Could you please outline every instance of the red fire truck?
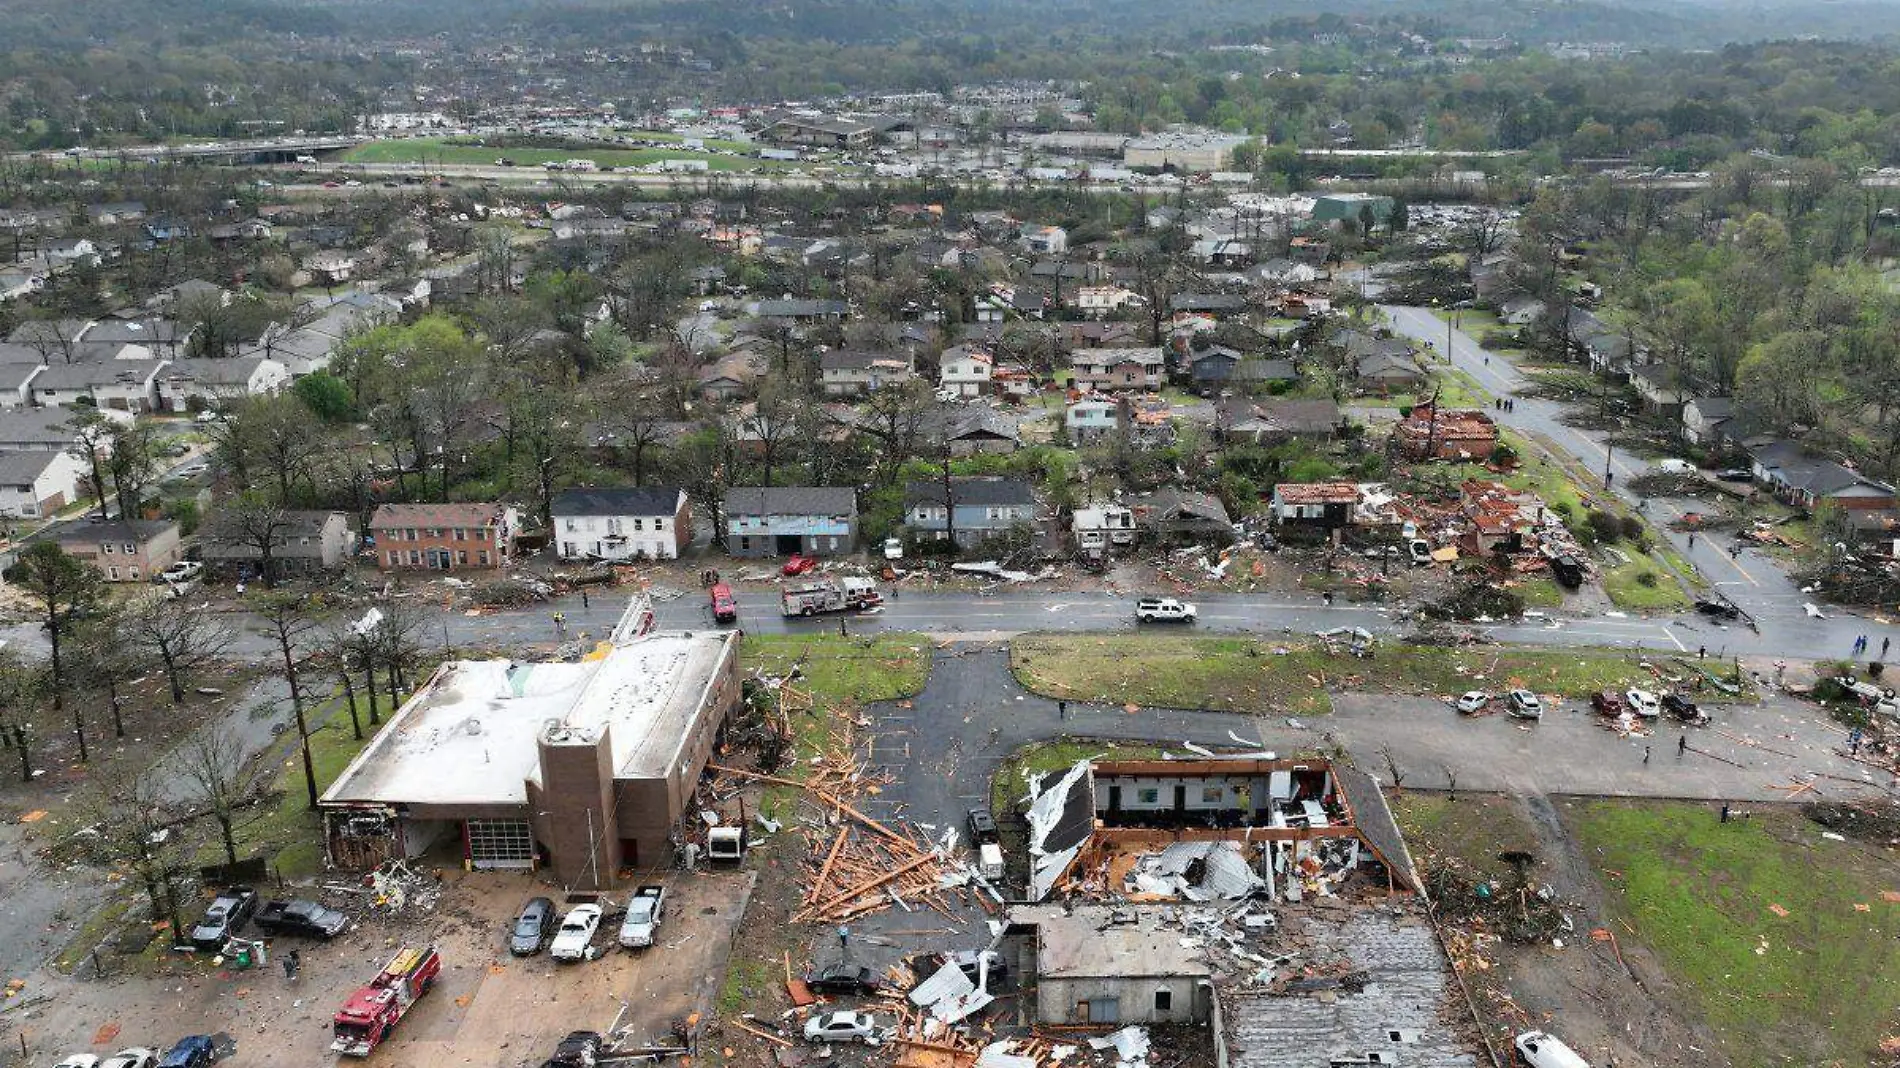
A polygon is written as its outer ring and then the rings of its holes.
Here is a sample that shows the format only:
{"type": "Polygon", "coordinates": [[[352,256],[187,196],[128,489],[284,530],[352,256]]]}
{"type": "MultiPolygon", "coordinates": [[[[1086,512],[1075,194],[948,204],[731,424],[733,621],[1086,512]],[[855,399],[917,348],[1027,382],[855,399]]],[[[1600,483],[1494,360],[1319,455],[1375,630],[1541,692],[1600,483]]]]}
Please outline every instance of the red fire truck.
{"type": "Polygon", "coordinates": [[[441,970],[440,957],[433,946],[425,947],[404,947],[370,984],[358,989],[334,1017],[333,1026],[335,1038],[331,1046],[332,1052],[364,1058],[381,1043],[421,996],[429,990],[441,970]]]}

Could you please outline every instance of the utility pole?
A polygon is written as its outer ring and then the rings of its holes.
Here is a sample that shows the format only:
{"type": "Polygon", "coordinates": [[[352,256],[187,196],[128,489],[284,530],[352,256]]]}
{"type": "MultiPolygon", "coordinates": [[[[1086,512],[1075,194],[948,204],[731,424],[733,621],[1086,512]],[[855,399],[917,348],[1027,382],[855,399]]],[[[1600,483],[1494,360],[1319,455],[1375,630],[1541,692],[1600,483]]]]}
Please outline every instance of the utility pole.
{"type": "Polygon", "coordinates": [[[1613,481],[1612,462],[1613,464],[1614,446],[1613,441],[1606,441],[1606,457],[1604,473],[1604,483],[1606,490],[1610,487],[1613,481]]]}

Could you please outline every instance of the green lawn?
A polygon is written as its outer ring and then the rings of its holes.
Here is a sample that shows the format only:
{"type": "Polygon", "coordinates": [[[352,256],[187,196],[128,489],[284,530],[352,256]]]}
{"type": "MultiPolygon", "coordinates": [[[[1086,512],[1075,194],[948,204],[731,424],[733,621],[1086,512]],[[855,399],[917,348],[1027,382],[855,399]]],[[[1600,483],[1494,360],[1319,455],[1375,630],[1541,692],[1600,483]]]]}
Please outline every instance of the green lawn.
{"type": "Polygon", "coordinates": [[[1313,715],[1330,711],[1327,687],[1348,687],[1360,691],[1443,695],[1478,688],[1498,690],[1518,684],[1545,694],[1580,698],[1600,689],[1619,689],[1654,678],[1628,652],[1594,649],[1462,649],[1382,643],[1371,661],[1327,652],[1316,643],[1145,633],[1140,635],[1048,634],[1023,636],[1011,644],[1012,668],[1025,687],[1046,696],[1120,704],[1313,715]]]}
{"type": "Polygon", "coordinates": [[[602,167],[626,168],[646,166],[664,159],[704,159],[711,170],[734,171],[755,168],[784,169],[786,165],[780,162],[710,154],[693,150],[652,148],[624,149],[577,147],[571,149],[509,148],[452,143],[441,139],[419,138],[368,142],[348,151],[341,158],[344,163],[381,164],[451,164],[469,166],[490,166],[504,156],[525,168],[572,159],[590,159],[602,167]]]}
{"type": "Polygon", "coordinates": [[[1631,562],[1605,568],[1602,574],[1602,586],[1612,602],[1623,610],[1665,612],[1687,608],[1691,603],[1687,594],[1667,569],[1651,557],[1631,552],[1631,562]]]}
{"type": "Polygon", "coordinates": [[[1727,1057],[1739,1066],[1868,1064],[1878,1040],[1900,1028],[1900,905],[1882,896],[1900,886],[1900,864],[1875,848],[1820,838],[1820,830],[1790,808],[1757,806],[1750,821],[1721,824],[1706,804],[1602,802],[1579,807],[1575,831],[1605,874],[1610,910],[1634,929],[1719,1034],[1727,1057]]]}
{"type": "Polygon", "coordinates": [[[1519,594],[1527,608],[1552,608],[1561,607],[1565,601],[1562,589],[1550,578],[1532,578],[1520,581],[1513,589],[1519,594]]]}
{"type": "Polygon", "coordinates": [[[828,633],[821,635],[746,635],[741,651],[746,670],[781,675],[798,663],[805,677],[801,685],[821,700],[866,702],[896,700],[920,694],[929,675],[931,642],[919,634],[888,633],[864,637],[843,637],[828,633]]]}

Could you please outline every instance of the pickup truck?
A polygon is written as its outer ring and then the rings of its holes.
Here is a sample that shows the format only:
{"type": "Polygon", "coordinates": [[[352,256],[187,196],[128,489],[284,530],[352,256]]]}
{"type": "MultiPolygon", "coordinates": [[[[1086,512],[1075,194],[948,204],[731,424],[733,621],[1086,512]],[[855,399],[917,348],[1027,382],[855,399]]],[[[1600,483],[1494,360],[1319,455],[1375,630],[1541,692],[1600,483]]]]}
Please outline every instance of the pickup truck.
{"type": "Polygon", "coordinates": [[[1135,615],[1138,621],[1146,623],[1159,622],[1193,622],[1197,616],[1196,605],[1182,602],[1172,598],[1143,598],[1137,602],[1135,615]]]}
{"type": "Polygon", "coordinates": [[[666,895],[665,887],[660,885],[643,885],[638,887],[628,902],[625,917],[618,936],[619,943],[625,948],[644,948],[653,945],[655,932],[663,918],[666,895]]]}
{"type": "Polygon", "coordinates": [[[270,900],[261,907],[252,922],[260,929],[270,933],[326,939],[332,938],[348,929],[350,922],[345,914],[308,900],[270,900]]]}

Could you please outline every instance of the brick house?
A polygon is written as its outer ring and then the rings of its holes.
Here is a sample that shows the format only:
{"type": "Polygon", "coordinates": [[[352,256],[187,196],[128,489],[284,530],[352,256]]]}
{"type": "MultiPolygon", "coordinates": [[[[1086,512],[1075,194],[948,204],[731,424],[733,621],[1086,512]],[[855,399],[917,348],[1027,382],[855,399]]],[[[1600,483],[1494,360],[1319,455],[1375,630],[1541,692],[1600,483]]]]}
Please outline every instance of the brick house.
{"type": "Polygon", "coordinates": [[[411,570],[499,569],[508,561],[519,525],[515,508],[492,502],[433,504],[384,504],[375,509],[370,526],[379,566],[385,570],[411,570]]]}
{"type": "Polygon", "coordinates": [[[81,522],[64,525],[50,537],[68,553],[97,568],[108,582],[144,582],[181,558],[180,531],[177,523],[167,520],[132,520],[116,519],[102,522],[81,522]]]}

